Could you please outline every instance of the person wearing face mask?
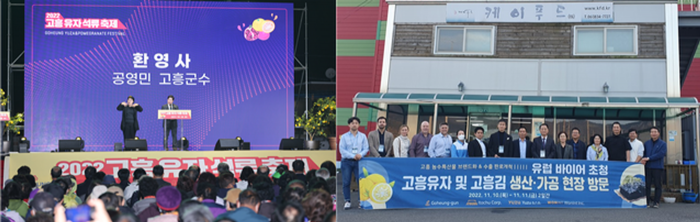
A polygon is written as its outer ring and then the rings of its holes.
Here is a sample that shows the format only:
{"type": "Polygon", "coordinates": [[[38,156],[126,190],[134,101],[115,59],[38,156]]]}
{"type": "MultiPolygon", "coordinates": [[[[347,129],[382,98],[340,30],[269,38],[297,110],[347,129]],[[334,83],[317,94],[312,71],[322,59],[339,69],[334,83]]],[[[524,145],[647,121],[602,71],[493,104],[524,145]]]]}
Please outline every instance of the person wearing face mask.
{"type": "Polygon", "coordinates": [[[394,157],[408,157],[408,151],[411,141],[407,138],[409,130],[408,126],[404,124],[400,126],[400,136],[395,138],[392,145],[394,154],[394,157]]]}
{"type": "Polygon", "coordinates": [[[465,131],[460,129],[457,133],[458,137],[458,140],[454,142],[451,148],[451,157],[454,158],[464,158],[468,157],[468,145],[466,141],[465,140],[465,131]]]}

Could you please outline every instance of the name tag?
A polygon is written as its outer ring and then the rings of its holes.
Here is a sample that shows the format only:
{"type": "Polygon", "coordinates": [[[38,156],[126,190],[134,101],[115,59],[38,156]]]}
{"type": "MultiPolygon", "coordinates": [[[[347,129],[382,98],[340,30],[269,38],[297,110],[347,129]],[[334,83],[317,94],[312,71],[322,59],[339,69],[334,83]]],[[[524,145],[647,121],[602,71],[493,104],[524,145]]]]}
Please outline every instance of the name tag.
{"type": "Polygon", "coordinates": [[[379,145],[378,150],[378,152],[384,152],[384,145],[379,145]]]}
{"type": "Polygon", "coordinates": [[[359,150],[357,147],[353,147],[352,149],[352,153],[354,154],[358,154],[359,150]]]}
{"type": "Polygon", "coordinates": [[[502,145],[500,145],[498,149],[498,153],[504,153],[504,146],[502,145]]]}
{"type": "Polygon", "coordinates": [[[540,158],[545,158],[546,155],[545,150],[540,150],[540,158]]]}
{"type": "Polygon", "coordinates": [[[428,146],[424,146],[424,153],[427,153],[428,151],[428,146]]]}

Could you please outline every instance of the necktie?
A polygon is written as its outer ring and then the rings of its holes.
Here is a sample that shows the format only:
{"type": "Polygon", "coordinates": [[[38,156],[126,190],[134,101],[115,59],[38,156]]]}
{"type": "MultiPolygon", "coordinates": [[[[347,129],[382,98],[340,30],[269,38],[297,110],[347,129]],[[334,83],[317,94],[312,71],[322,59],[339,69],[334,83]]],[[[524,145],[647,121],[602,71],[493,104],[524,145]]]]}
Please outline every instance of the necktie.
{"type": "Polygon", "coordinates": [[[168,105],[169,110],[171,110],[171,105],[168,105]]]}
{"type": "Polygon", "coordinates": [[[547,137],[543,138],[543,147],[546,147],[546,138],[547,137]]]}

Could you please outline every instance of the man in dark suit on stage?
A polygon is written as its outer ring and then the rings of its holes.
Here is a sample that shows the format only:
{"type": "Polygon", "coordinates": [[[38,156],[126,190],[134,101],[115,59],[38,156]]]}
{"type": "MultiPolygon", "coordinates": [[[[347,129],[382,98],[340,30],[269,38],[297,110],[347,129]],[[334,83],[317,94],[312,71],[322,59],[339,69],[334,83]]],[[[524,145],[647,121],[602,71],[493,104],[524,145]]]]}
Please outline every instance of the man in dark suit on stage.
{"type": "Polygon", "coordinates": [[[468,143],[468,153],[469,157],[472,157],[485,158],[487,153],[487,148],[483,141],[484,129],[481,127],[476,127],[474,131],[474,134],[476,138],[468,143]]]}
{"type": "Polygon", "coordinates": [[[543,158],[556,159],[557,155],[554,144],[555,144],[554,139],[548,137],[549,129],[547,124],[543,123],[540,127],[541,136],[536,138],[533,143],[534,145],[532,151],[532,158],[543,158]]]}
{"type": "MultiPolygon", "coordinates": [[[[163,127],[165,127],[164,132],[164,147],[165,151],[168,151],[168,135],[171,134],[172,138],[173,144],[177,143],[177,120],[164,120],[163,119],[164,123],[163,127]]],[[[163,105],[160,110],[177,110],[178,106],[174,104],[174,96],[170,94],[167,98],[167,104],[163,105]]],[[[173,146],[173,150],[175,150],[175,145],[174,145],[173,146]]]]}
{"type": "Polygon", "coordinates": [[[506,131],[507,124],[506,120],[502,119],[498,121],[498,132],[493,133],[490,137],[489,143],[488,144],[487,157],[506,157],[506,150],[510,150],[512,145],[512,137],[506,131]]]}
{"type": "Polygon", "coordinates": [[[518,130],[519,139],[512,141],[512,144],[509,157],[518,158],[532,158],[533,153],[532,150],[533,143],[527,139],[527,128],[523,126],[521,126],[518,130]]]}
{"type": "Polygon", "coordinates": [[[117,111],[122,111],[121,129],[123,132],[125,142],[128,139],[134,139],[136,133],[139,129],[139,126],[137,116],[137,112],[142,112],[143,108],[139,104],[133,102],[135,101],[133,96],[128,96],[127,101],[122,103],[117,107],[117,111]]]}

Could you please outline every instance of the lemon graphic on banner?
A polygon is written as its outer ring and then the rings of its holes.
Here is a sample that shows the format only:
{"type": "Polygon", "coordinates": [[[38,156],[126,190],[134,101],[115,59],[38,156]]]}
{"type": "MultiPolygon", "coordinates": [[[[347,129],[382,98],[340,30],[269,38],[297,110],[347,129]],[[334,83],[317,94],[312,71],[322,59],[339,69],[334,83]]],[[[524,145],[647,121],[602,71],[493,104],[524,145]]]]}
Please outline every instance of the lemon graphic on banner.
{"type": "Polygon", "coordinates": [[[369,200],[373,203],[380,204],[386,203],[390,199],[393,194],[392,188],[394,185],[394,181],[388,184],[386,180],[383,175],[377,174],[369,174],[366,168],[363,168],[363,174],[365,178],[360,179],[359,183],[360,187],[360,200],[365,201],[369,200]]]}
{"type": "Polygon", "coordinates": [[[371,200],[377,203],[384,203],[388,201],[391,197],[393,193],[392,188],[389,184],[385,183],[381,183],[375,185],[371,193],[371,200]]]}

